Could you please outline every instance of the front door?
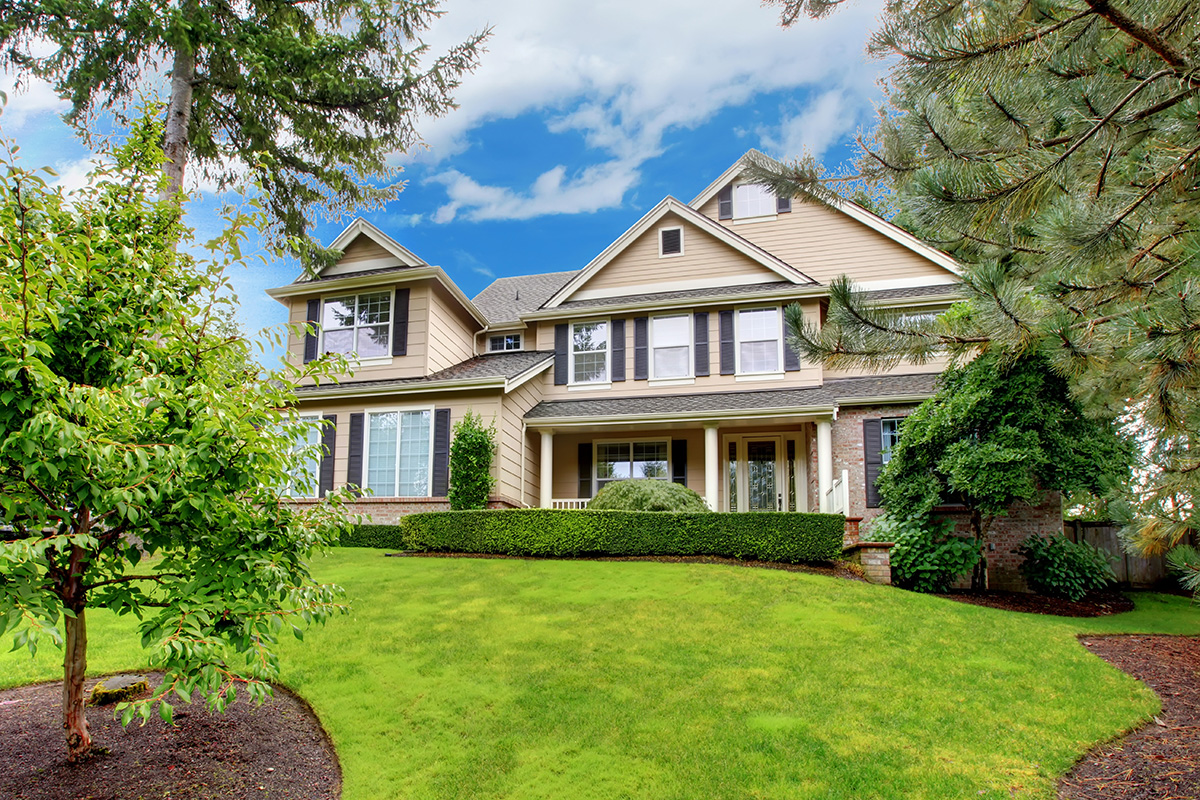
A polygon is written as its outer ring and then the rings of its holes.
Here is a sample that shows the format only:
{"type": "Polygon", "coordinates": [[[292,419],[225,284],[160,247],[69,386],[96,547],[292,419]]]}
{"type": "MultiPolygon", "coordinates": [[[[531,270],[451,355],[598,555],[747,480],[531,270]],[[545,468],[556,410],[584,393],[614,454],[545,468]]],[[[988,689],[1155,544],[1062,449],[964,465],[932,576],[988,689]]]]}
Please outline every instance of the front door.
{"type": "Polygon", "coordinates": [[[726,459],[722,471],[725,482],[721,508],[728,511],[807,511],[805,464],[802,457],[804,440],[802,435],[788,433],[779,435],[759,434],[729,434],[725,436],[726,459]]]}
{"type": "Polygon", "coordinates": [[[747,439],[745,443],[746,447],[746,510],[751,511],[773,511],[782,510],[782,496],[780,488],[783,481],[779,461],[780,443],[777,437],[759,439],[747,439]]]}

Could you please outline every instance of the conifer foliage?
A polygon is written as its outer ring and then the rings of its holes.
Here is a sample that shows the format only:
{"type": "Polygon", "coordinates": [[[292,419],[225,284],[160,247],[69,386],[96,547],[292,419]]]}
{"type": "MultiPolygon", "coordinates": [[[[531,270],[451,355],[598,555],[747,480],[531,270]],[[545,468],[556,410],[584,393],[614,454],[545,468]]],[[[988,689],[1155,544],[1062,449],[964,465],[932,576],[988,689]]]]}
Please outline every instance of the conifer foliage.
{"type": "MultiPolygon", "coordinates": [[[[862,174],[871,186],[887,188],[897,221],[963,263],[966,303],[943,317],[906,316],[873,308],[847,282],[835,287],[826,328],[818,331],[793,323],[794,345],[829,365],[888,365],[947,352],[964,359],[986,350],[1011,359],[1042,353],[1095,414],[1129,411],[1137,421],[1152,468],[1139,501],[1140,544],[1150,552],[1172,545],[1190,528],[1200,484],[1200,456],[1195,439],[1200,423],[1200,4],[1194,0],[1004,0],[985,4],[940,0],[893,0],[870,44],[872,54],[893,61],[878,127],[863,143],[862,174]]],[[[811,160],[782,165],[761,161],[758,178],[789,194],[836,203],[811,160]]],[[[801,2],[782,0],[784,21],[806,11],[801,2]]]]}

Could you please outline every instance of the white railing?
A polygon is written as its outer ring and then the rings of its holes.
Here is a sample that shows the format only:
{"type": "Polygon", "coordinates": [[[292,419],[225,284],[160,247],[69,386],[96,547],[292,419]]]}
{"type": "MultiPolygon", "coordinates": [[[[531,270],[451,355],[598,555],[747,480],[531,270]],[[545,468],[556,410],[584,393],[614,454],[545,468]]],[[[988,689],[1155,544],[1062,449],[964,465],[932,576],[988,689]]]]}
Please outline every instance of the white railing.
{"type": "Polygon", "coordinates": [[[562,498],[558,499],[551,499],[551,509],[574,510],[586,509],[590,500],[589,498],[562,498]]]}
{"type": "Polygon", "coordinates": [[[849,507],[849,491],[848,470],[843,470],[840,477],[834,481],[826,496],[825,506],[827,513],[838,514],[847,514],[849,507]]]}

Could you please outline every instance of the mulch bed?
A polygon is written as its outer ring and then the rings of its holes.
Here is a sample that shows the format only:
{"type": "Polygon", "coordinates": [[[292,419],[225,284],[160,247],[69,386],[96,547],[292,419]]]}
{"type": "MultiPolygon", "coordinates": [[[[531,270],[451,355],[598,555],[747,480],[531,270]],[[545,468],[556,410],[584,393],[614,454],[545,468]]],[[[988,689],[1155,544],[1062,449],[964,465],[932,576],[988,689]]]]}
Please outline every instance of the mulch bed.
{"type": "Polygon", "coordinates": [[[1078,601],[1074,601],[1033,594],[993,591],[985,594],[963,593],[944,594],[939,596],[961,602],[1004,610],[1039,614],[1076,617],[1095,617],[1132,611],[1134,607],[1133,601],[1123,593],[1117,591],[1095,592],[1078,601]]]}
{"type": "MultiPolygon", "coordinates": [[[[155,713],[144,727],[135,722],[123,729],[113,718],[113,706],[88,708],[87,717],[94,744],[105,749],[81,765],[68,765],[61,716],[61,682],[16,688],[0,692],[0,740],[3,744],[3,757],[0,761],[0,797],[20,800],[121,800],[161,798],[165,800],[241,800],[269,798],[336,800],[341,794],[341,773],[333,748],[308,705],[294,695],[276,686],[274,696],[259,708],[240,698],[222,714],[209,713],[198,699],[190,705],[175,704],[175,726],[167,726],[155,713]]],[[[98,681],[88,681],[88,691],[98,681]]]]}
{"type": "Polygon", "coordinates": [[[1156,718],[1139,729],[1092,751],[1059,782],[1059,797],[1069,800],[1194,800],[1200,795],[1200,637],[1130,635],[1126,636],[1084,636],[1080,642],[1092,652],[1150,686],[1161,698],[1163,710],[1156,718]]]}

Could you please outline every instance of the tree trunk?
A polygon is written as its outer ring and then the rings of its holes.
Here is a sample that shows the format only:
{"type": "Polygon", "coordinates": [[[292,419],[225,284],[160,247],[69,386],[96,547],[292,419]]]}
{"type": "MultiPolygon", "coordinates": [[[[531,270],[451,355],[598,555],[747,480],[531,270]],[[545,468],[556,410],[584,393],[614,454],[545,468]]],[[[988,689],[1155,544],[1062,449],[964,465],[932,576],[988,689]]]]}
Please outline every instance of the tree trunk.
{"type": "Polygon", "coordinates": [[[195,76],[195,52],[186,43],[176,47],[171,78],[171,91],[164,132],[164,154],[168,161],[164,169],[170,183],[164,192],[163,199],[181,196],[183,189],[183,180],[189,149],[188,135],[193,97],[193,83],[195,76]]]}
{"type": "Polygon", "coordinates": [[[986,524],[982,515],[978,510],[971,510],[971,522],[980,554],[980,559],[976,564],[972,574],[972,592],[987,592],[988,586],[987,528],[990,527],[990,518],[986,524]]]}
{"type": "Polygon", "coordinates": [[[87,642],[85,608],[83,604],[73,609],[75,616],[65,615],[65,633],[66,637],[64,663],[63,700],[63,726],[66,732],[69,762],[74,763],[86,758],[91,753],[92,743],[86,718],[84,682],[87,665],[87,642]]]}

